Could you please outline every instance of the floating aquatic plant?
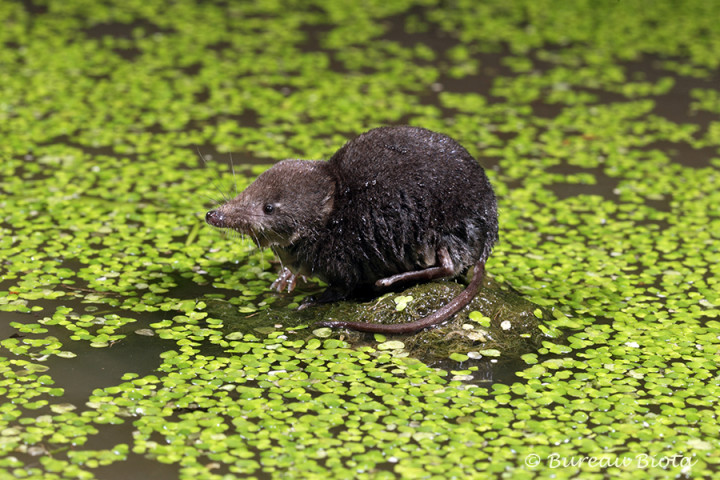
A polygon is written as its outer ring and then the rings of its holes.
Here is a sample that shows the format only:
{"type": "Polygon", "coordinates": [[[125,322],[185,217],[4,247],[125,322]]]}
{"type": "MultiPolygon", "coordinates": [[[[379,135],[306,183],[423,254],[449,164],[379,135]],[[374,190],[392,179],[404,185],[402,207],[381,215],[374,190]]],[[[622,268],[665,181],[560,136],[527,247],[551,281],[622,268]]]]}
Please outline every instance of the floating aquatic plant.
{"type": "MultiPolygon", "coordinates": [[[[166,465],[157,478],[474,478],[479,475],[521,478],[713,476],[720,462],[717,430],[720,338],[720,217],[718,191],[720,148],[717,4],[704,1],[657,1],[651,9],[637,2],[464,1],[276,2],[85,2],[73,1],[3,2],[0,6],[0,447],[0,478],[104,478],[107,472],[166,465]],[[222,235],[203,224],[203,212],[275,161],[287,157],[326,159],[351,135],[388,123],[408,123],[442,131],[458,139],[488,168],[501,208],[501,240],[487,264],[501,295],[525,297],[527,317],[478,306],[443,329],[428,333],[461,350],[444,351],[432,360],[420,352],[418,338],[361,337],[314,327],[312,310],[293,311],[305,294],[320,290],[312,281],[293,297],[269,292],[276,266],[273,255],[232,234],[222,235]],[[502,335],[519,341],[517,349],[495,348],[502,335]]],[[[415,315],[426,297],[405,292],[385,299],[392,315],[415,315]]]]}

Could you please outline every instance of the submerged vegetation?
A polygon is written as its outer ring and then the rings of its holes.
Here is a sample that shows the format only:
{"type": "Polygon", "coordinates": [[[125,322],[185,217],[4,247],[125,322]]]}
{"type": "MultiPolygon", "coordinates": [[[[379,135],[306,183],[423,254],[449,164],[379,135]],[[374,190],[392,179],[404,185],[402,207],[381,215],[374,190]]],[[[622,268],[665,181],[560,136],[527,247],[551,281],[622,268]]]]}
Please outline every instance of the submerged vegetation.
{"type": "MultiPolygon", "coordinates": [[[[703,478],[718,472],[720,395],[720,115],[720,5],[703,0],[642,2],[636,1],[426,0],[201,2],[197,1],[7,0],[0,7],[0,478],[100,479],[151,471],[153,478],[549,478],[703,478]],[[500,199],[501,240],[486,266],[500,292],[520,291],[533,318],[530,337],[514,357],[473,335],[495,323],[499,332],[514,330],[480,306],[449,328],[469,342],[463,350],[419,352],[416,338],[388,338],[312,330],[312,310],[292,326],[281,321],[303,297],[272,294],[268,289],[277,268],[273,256],[240,238],[215,232],[202,221],[206,207],[282,157],[325,159],[349,138],[376,125],[415,124],[452,135],[485,165],[500,199]]],[[[394,315],[414,315],[418,292],[407,292],[375,300],[394,315]]]]}

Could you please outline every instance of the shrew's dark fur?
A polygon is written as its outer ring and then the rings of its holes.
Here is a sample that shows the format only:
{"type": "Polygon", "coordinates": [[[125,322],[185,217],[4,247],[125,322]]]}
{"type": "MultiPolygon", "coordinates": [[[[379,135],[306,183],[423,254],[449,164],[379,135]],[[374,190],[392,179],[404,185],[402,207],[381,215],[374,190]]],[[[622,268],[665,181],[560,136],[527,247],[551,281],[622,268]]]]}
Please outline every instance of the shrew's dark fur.
{"type": "Polygon", "coordinates": [[[231,228],[251,236],[258,245],[272,247],[285,267],[274,286],[279,289],[293,289],[297,275],[314,275],[327,282],[330,287],[317,301],[331,301],[348,297],[360,290],[385,288],[397,282],[456,276],[472,266],[476,266],[473,278],[465,291],[435,314],[409,324],[387,325],[372,323],[332,322],[327,326],[341,326],[366,331],[393,333],[407,333],[443,322],[463,308],[476,294],[482,279],[484,264],[498,238],[497,208],[494,193],[483,169],[462,146],[448,136],[417,127],[400,126],[373,129],[348,142],[326,162],[290,160],[279,163],[264,173],[236,198],[207,214],[207,222],[218,227],[231,228]]]}

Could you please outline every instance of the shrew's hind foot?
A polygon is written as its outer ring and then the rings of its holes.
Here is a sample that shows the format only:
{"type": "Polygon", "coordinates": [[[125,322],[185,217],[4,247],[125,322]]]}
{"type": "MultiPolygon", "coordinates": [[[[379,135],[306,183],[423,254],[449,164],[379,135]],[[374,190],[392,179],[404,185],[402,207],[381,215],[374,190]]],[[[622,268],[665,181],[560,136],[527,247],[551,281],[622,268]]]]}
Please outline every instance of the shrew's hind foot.
{"type": "Polygon", "coordinates": [[[358,322],[332,321],[320,322],[315,326],[334,328],[346,328],[364,332],[390,334],[412,334],[424,329],[437,326],[445,322],[469,304],[478,292],[483,281],[486,263],[482,260],[476,263],[471,281],[465,289],[448,303],[433,313],[416,321],[403,324],[384,324],[369,322],[358,322]]]}
{"type": "Polygon", "coordinates": [[[453,276],[455,271],[453,261],[445,247],[442,247],[437,250],[437,257],[439,265],[420,270],[405,272],[377,280],[375,284],[377,287],[386,288],[400,282],[425,281],[453,276]]]}

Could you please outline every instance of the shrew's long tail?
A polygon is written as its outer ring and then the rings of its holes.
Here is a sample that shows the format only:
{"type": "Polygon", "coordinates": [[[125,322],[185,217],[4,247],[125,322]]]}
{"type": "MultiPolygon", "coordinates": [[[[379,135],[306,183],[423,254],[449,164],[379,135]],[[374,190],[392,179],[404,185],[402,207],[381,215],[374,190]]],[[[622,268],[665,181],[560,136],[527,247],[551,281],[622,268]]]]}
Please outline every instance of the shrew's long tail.
{"type": "Polygon", "coordinates": [[[366,332],[388,334],[406,334],[415,333],[423,329],[444,323],[470,303],[478,292],[483,281],[485,270],[485,259],[476,263],[471,281],[463,291],[441,308],[429,315],[413,322],[397,324],[385,324],[366,322],[332,321],[320,322],[316,326],[335,328],[346,328],[366,332]]]}

